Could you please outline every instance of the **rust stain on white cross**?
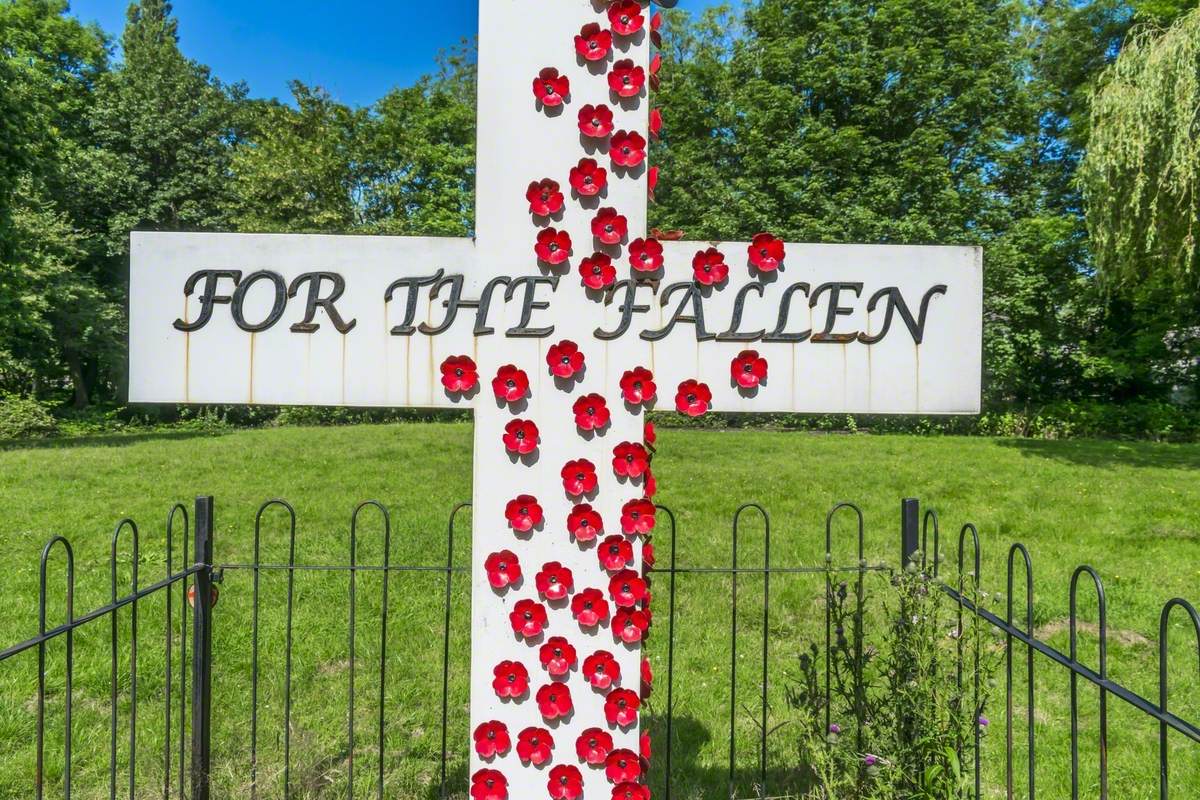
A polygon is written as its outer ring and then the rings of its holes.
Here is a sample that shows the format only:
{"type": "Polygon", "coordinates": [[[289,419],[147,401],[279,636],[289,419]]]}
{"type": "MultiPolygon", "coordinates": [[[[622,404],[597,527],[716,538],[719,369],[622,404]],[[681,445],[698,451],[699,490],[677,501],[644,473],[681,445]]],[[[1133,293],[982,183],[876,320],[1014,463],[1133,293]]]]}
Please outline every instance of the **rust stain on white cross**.
{"type": "Polygon", "coordinates": [[[470,408],[474,413],[471,705],[473,797],[569,797],[581,787],[587,798],[608,798],[626,778],[625,794],[637,793],[639,726],[632,709],[640,692],[641,548],[621,523],[646,492],[640,469],[644,410],[653,407],[759,412],[969,413],[979,410],[982,269],[977,248],[787,244],[781,264],[774,244],[662,242],[662,265],[646,232],[647,164],[633,152],[648,138],[649,9],[637,0],[480,0],[476,231],[475,239],[227,234],[134,233],[131,246],[130,399],[135,402],[247,403],[470,408]],[[640,399],[624,375],[639,367],[654,378],[658,394],[640,399]],[[590,518],[582,504],[594,511],[604,532],[595,536],[573,523],[590,518]],[[586,607],[599,598],[608,618],[592,620],[586,607]],[[505,587],[503,575],[515,575],[509,553],[519,561],[521,577],[505,587]],[[512,692],[524,672],[529,688],[512,692]]]}

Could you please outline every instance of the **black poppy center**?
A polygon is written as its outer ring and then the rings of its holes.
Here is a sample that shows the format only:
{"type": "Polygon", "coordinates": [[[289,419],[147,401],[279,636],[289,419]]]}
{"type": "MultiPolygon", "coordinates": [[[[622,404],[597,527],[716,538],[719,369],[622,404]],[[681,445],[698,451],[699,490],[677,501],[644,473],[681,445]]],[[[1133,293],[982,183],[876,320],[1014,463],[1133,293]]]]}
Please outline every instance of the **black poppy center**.
{"type": "Polygon", "coordinates": [[[593,117],[592,122],[593,127],[599,128],[601,125],[601,121],[597,118],[593,117]]]}
{"type": "MultiPolygon", "coordinates": [[[[602,269],[599,264],[595,264],[592,268],[593,274],[598,275],[602,274],[602,269]]],[[[590,408],[588,413],[593,413],[590,408]]]]}
{"type": "Polygon", "coordinates": [[[549,84],[544,84],[544,89],[547,94],[551,95],[555,93],[554,87],[549,84]]]}
{"type": "Polygon", "coordinates": [[[498,566],[499,571],[503,572],[507,570],[507,564],[504,562],[500,562],[498,566]]]}
{"type": "Polygon", "coordinates": [[[609,223],[605,225],[605,231],[609,233],[613,233],[614,227],[612,223],[609,223]]]}
{"type": "Polygon", "coordinates": [[[748,373],[752,371],[752,364],[748,362],[743,365],[743,371],[748,373]]]}
{"type": "Polygon", "coordinates": [[[516,384],[514,380],[512,378],[508,378],[506,382],[506,386],[509,388],[515,388],[516,384]]]}
{"type": "Polygon", "coordinates": [[[594,50],[598,49],[598,43],[594,40],[589,40],[588,47],[590,50],[594,50]]]}
{"type": "Polygon", "coordinates": [[[686,397],[687,401],[690,403],[694,403],[697,399],[695,394],[693,394],[689,393],[686,397]]]}
{"type": "Polygon", "coordinates": [[[555,252],[559,249],[557,243],[550,243],[549,248],[550,252],[555,252]]]}
{"type": "Polygon", "coordinates": [[[532,612],[528,611],[524,613],[524,618],[528,621],[532,620],[533,617],[532,612]]]}
{"type": "Polygon", "coordinates": [[[516,679],[516,677],[515,673],[510,673],[507,677],[507,681],[510,683],[515,683],[516,679]]]}
{"type": "Polygon", "coordinates": [[[561,364],[568,365],[570,362],[570,358],[567,356],[562,356],[560,360],[561,364]]]}
{"type": "Polygon", "coordinates": [[[527,507],[521,507],[519,510],[521,515],[528,515],[528,511],[527,507]]]}
{"type": "Polygon", "coordinates": [[[456,367],[455,372],[456,377],[462,377],[464,374],[464,370],[461,368],[457,368],[456,367]]]}
{"type": "Polygon", "coordinates": [[[624,75],[623,77],[622,75],[622,83],[626,85],[628,85],[631,83],[631,79],[628,75],[624,75]]]}
{"type": "Polygon", "coordinates": [[[525,433],[523,429],[519,429],[515,434],[515,438],[522,441],[525,437],[525,433]]]}
{"type": "Polygon", "coordinates": [[[487,738],[490,740],[494,740],[496,735],[494,730],[488,730],[487,733],[487,738]]]}
{"type": "Polygon", "coordinates": [[[584,183],[590,186],[593,182],[593,177],[590,175],[584,177],[584,183]]]}
{"type": "Polygon", "coordinates": [[[761,248],[763,249],[760,249],[760,255],[765,258],[768,256],[768,252],[765,248],[761,248]]]}

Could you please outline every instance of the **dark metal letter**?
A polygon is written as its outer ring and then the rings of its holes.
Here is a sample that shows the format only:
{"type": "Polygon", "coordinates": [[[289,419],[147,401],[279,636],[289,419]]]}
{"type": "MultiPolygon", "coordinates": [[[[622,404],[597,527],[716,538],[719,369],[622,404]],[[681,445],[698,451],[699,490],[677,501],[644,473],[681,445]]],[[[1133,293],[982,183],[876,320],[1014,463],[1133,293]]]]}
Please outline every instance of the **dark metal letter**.
{"type": "Polygon", "coordinates": [[[518,325],[507,330],[505,335],[515,337],[540,338],[552,335],[555,329],[553,325],[539,328],[530,328],[529,324],[533,310],[544,310],[549,308],[549,301],[534,301],[536,290],[539,285],[549,285],[555,291],[559,280],[558,276],[522,276],[512,280],[505,292],[504,298],[505,302],[510,301],[519,287],[524,286],[525,290],[523,297],[521,318],[518,325]]]}
{"type": "Polygon", "coordinates": [[[413,323],[415,316],[420,287],[432,285],[442,278],[444,271],[440,268],[434,275],[426,277],[409,277],[398,279],[388,286],[385,295],[385,303],[391,302],[396,290],[407,286],[405,314],[401,323],[391,328],[390,333],[395,336],[410,336],[416,329],[413,323]]]}
{"type": "Polygon", "coordinates": [[[780,301],[779,314],[776,327],[772,332],[764,337],[764,341],[773,342],[793,342],[797,343],[806,341],[812,334],[811,328],[802,332],[790,333],[785,332],[790,312],[792,298],[795,292],[803,291],[807,298],[810,291],[810,285],[806,282],[799,282],[789,286],[784,292],[780,301]]]}
{"type": "Polygon", "coordinates": [[[765,329],[749,332],[739,332],[738,329],[741,325],[747,295],[752,291],[757,291],[760,297],[764,296],[765,288],[763,284],[756,282],[747,284],[741,288],[736,296],[729,329],[715,337],[719,341],[755,341],[761,338],[765,334],[765,329]]]}
{"type": "Polygon", "coordinates": [[[179,318],[172,324],[176,329],[185,332],[189,332],[201,329],[210,321],[214,304],[229,304],[232,298],[227,295],[216,295],[218,281],[223,278],[231,279],[236,286],[241,281],[241,270],[201,270],[191,275],[184,284],[184,296],[191,296],[198,282],[203,279],[205,283],[200,297],[201,309],[198,318],[193,322],[186,322],[179,318]]]}
{"type": "Polygon", "coordinates": [[[696,341],[714,340],[716,336],[705,328],[702,298],[697,285],[692,281],[670,284],[662,292],[660,304],[665,307],[671,295],[680,289],[684,289],[685,293],[673,315],[664,327],[655,331],[641,331],[640,338],[649,341],[658,341],[668,336],[678,322],[692,323],[695,327],[696,341]],[[684,313],[690,302],[692,312],[689,316],[684,313]]]}
{"type": "Polygon", "coordinates": [[[876,292],[871,298],[867,307],[867,313],[872,312],[881,298],[887,296],[887,305],[882,327],[878,335],[870,336],[863,332],[858,333],[858,341],[867,344],[878,343],[889,332],[893,317],[893,311],[899,311],[901,317],[917,345],[922,344],[929,303],[933,296],[946,293],[947,285],[938,284],[930,288],[922,298],[918,317],[915,321],[897,286],[887,287],[876,292]]]}
{"type": "Polygon", "coordinates": [[[319,324],[313,322],[318,307],[323,308],[337,331],[343,334],[347,333],[355,327],[356,319],[345,322],[333,304],[343,295],[345,288],[345,280],[340,274],[322,271],[302,274],[293,280],[288,290],[288,297],[295,297],[301,285],[307,282],[309,286],[306,302],[305,315],[302,321],[294,324],[290,328],[291,332],[304,333],[312,333],[319,329],[319,324]],[[320,286],[325,281],[332,282],[332,290],[326,298],[320,297],[320,286]]]}
{"type": "Polygon", "coordinates": [[[464,277],[461,273],[443,277],[436,281],[430,291],[430,301],[437,298],[443,286],[450,286],[450,297],[442,304],[448,311],[442,323],[436,326],[431,326],[423,322],[418,327],[419,332],[426,335],[437,335],[447,330],[454,323],[459,308],[468,305],[461,300],[464,277]]]}
{"type": "Polygon", "coordinates": [[[282,276],[275,272],[266,270],[261,270],[250,274],[239,284],[232,296],[231,314],[235,323],[241,330],[252,333],[267,330],[279,321],[283,314],[287,303],[287,286],[282,276]],[[255,324],[248,323],[244,317],[244,303],[246,293],[256,282],[263,279],[271,280],[274,290],[273,308],[262,322],[255,324]]]}
{"type": "Polygon", "coordinates": [[[814,334],[811,338],[811,342],[836,343],[844,343],[856,341],[857,333],[833,334],[832,330],[839,316],[853,314],[854,308],[840,306],[840,295],[843,290],[849,290],[854,292],[856,297],[860,295],[863,287],[862,282],[831,282],[820,285],[812,294],[810,298],[810,307],[815,308],[822,293],[828,291],[830,295],[825,327],[821,332],[814,334]]]}
{"type": "Polygon", "coordinates": [[[612,297],[621,289],[625,290],[624,302],[618,307],[621,314],[621,319],[614,331],[605,331],[601,328],[597,328],[594,332],[595,337],[605,341],[614,340],[627,333],[634,312],[643,313],[649,311],[649,305],[641,304],[636,304],[636,291],[641,283],[634,279],[623,279],[614,283],[606,296],[606,304],[611,302],[612,297]]]}

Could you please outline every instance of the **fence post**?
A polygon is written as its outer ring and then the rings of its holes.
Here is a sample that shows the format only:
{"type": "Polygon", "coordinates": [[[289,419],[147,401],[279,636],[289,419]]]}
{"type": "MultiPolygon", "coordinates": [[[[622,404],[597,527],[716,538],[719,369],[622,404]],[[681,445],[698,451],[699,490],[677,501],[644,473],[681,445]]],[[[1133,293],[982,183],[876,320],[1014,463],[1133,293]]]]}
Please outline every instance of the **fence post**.
{"type": "Polygon", "coordinates": [[[915,498],[904,498],[901,502],[901,552],[900,567],[905,569],[914,559],[914,554],[920,549],[919,535],[920,521],[919,500],[915,498]]]}
{"type": "Polygon", "coordinates": [[[194,574],[192,691],[191,728],[191,800],[210,800],[211,732],[211,688],[213,556],[213,496],[201,496],[195,500],[194,550],[196,563],[202,567],[194,574]]]}

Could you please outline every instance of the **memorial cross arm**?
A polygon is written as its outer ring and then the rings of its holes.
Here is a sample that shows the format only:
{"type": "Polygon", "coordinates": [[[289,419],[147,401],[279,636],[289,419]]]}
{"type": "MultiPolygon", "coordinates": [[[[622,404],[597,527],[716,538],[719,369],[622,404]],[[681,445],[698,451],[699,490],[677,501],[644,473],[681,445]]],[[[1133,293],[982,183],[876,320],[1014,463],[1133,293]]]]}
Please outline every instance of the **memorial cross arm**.
{"type": "Polygon", "coordinates": [[[471,684],[472,788],[480,797],[608,797],[620,785],[639,786],[640,643],[650,620],[640,543],[653,524],[648,449],[642,437],[645,410],[768,412],[971,413],[979,411],[982,267],[976,248],[800,244],[764,237],[737,243],[657,241],[647,233],[650,44],[649,9],[639,0],[480,0],[475,239],[267,234],[133,233],[131,245],[130,316],[130,401],[143,402],[463,408],[474,412],[471,684]]]}

